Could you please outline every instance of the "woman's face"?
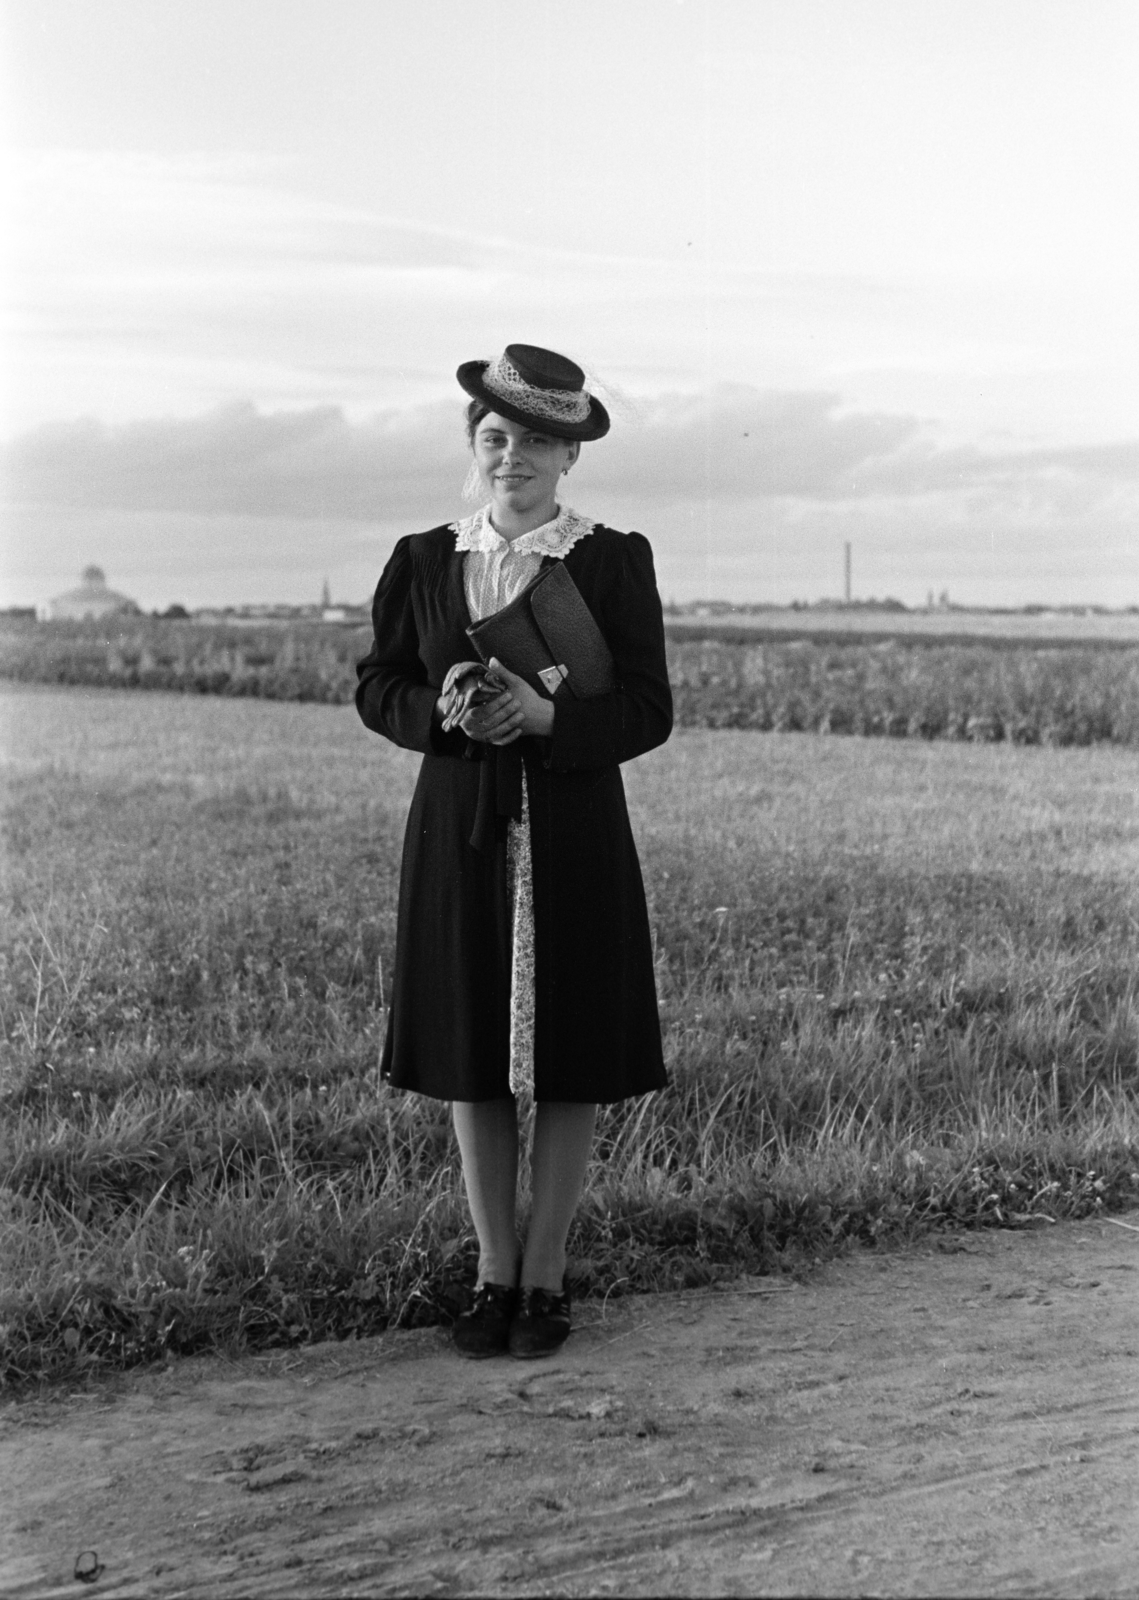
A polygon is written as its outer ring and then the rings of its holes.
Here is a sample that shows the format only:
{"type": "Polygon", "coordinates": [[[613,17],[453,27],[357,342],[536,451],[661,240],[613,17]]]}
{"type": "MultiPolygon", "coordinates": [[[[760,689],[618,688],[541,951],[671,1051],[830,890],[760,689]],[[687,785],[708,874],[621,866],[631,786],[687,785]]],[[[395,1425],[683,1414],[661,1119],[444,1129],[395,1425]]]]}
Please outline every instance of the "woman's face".
{"type": "Polygon", "coordinates": [[[474,436],[473,451],[477,467],[495,506],[516,514],[526,514],[548,506],[552,517],[559,477],[577,458],[579,447],[576,442],[559,439],[492,413],[480,420],[474,436]]]}

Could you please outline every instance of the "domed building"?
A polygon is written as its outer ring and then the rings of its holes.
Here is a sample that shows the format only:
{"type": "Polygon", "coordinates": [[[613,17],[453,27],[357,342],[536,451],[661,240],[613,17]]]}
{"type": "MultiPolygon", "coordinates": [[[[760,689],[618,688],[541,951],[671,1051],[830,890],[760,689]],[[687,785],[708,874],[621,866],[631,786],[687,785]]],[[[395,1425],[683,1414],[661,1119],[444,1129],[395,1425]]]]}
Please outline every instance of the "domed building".
{"type": "Polygon", "coordinates": [[[109,588],[104,571],[96,565],[90,565],[83,570],[79,587],[37,605],[37,620],[96,620],[115,615],[137,615],[141,609],[134,600],[109,588]]]}

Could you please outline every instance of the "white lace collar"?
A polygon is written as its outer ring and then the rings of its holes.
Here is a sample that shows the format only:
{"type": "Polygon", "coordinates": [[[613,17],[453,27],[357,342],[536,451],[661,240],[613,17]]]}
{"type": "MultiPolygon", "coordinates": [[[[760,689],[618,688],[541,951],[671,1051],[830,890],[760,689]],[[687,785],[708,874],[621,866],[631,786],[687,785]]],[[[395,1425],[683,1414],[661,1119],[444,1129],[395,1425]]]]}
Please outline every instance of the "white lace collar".
{"type": "Polygon", "coordinates": [[[489,506],[450,525],[456,536],[456,550],[487,553],[507,548],[517,555],[536,554],[562,559],[579,540],[593,531],[597,523],[566,506],[559,506],[558,514],[554,519],[512,541],[507,541],[498,534],[491,523],[489,506]]]}

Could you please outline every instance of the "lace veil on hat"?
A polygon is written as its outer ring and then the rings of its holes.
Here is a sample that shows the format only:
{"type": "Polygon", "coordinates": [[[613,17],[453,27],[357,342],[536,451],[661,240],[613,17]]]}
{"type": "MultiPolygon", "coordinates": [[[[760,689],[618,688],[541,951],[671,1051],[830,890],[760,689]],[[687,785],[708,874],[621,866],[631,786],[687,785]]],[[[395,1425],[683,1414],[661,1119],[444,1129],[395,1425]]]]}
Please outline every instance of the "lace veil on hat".
{"type": "Polygon", "coordinates": [[[585,389],[585,374],[578,365],[558,353],[534,346],[512,343],[496,361],[473,360],[458,367],[457,381],[470,396],[510,420],[535,427],[556,437],[579,441],[597,440],[609,432],[610,418],[603,404],[585,389]]]}

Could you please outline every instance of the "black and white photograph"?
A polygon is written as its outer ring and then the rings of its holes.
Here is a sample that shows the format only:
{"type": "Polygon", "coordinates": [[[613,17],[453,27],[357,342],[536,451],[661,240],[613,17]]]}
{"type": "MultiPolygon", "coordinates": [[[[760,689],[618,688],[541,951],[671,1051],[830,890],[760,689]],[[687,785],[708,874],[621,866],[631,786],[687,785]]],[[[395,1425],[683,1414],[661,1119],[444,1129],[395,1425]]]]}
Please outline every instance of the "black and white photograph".
{"type": "Polygon", "coordinates": [[[0,441],[0,1592],[11,1600],[659,1596],[1135,1597],[1139,1538],[1139,4],[1113,0],[0,0],[5,356],[0,441]]]}

